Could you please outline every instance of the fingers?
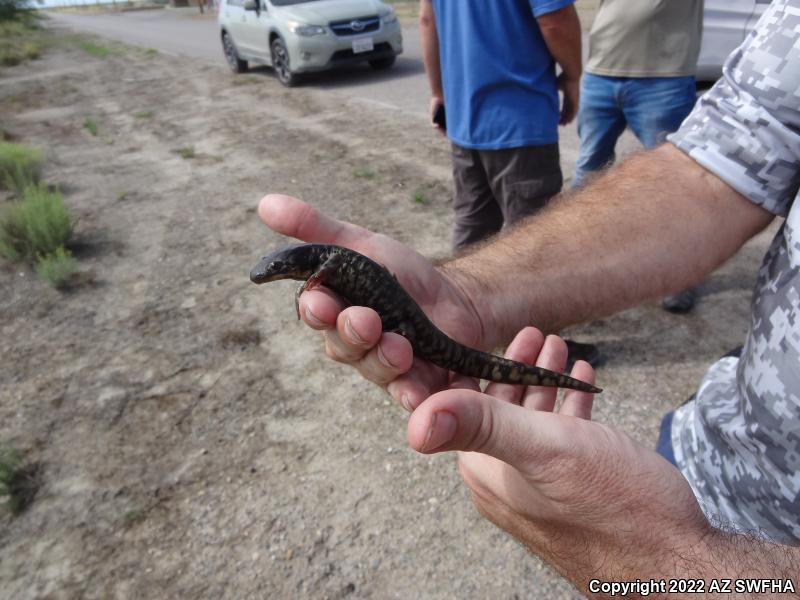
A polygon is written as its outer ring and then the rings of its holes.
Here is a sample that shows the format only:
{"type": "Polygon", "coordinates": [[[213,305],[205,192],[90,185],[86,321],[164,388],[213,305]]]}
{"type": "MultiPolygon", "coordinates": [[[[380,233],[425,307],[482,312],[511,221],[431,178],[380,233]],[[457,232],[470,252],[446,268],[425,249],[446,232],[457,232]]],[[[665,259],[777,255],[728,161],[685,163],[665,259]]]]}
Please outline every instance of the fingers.
{"type": "Polygon", "coordinates": [[[412,413],[409,419],[407,436],[410,446],[423,454],[455,450],[480,452],[494,457],[518,468],[522,468],[530,462],[544,461],[568,451],[574,434],[573,426],[584,421],[568,419],[556,414],[526,410],[519,406],[470,390],[446,390],[432,396],[412,413]]]}
{"type": "MultiPolygon", "coordinates": [[[[566,390],[563,402],[559,411],[560,414],[590,420],[592,411],[594,394],[572,390],[566,390]]],[[[589,363],[582,361],[576,361],[571,373],[572,377],[586,382],[591,384],[595,384],[595,372],[589,363]]]]}
{"type": "MultiPolygon", "coordinates": [[[[540,367],[558,372],[563,371],[567,360],[567,347],[565,342],[559,337],[555,335],[549,335],[545,340],[535,364],[540,367]]],[[[555,405],[558,388],[552,387],[529,386],[524,391],[521,404],[525,407],[531,409],[552,412],[555,405]]]]}
{"type": "MultiPolygon", "coordinates": [[[[350,307],[338,313],[334,320],[334,327],[329,324],[327,312],[322,318],[315,315],[312,320],[318,319],[322,324],[326,345],[326,353],[334,360],[354,366],[367,379],[384,386],[411,367],[413,356],[413,351],[408,341],[399,335],[391,333],[383,334],[380,316],[371,309],[363,307],[350,307]]],[[[304,320],[308,320],[308,309],[301,309],[304,320]]],[[[308,304],[314,304],[314,298],[310,298],[308,304]]]]}
{"type": "MultiPolygon", "coordinates": [[[[545,337],[539,330],[533,327],[527,327],[518,333],[507,349],[505,356],[510,359],[528,364],[535,364],[545,342],[545,337]]],[[[520,404],[525,390],[525,386],[508,384],[490,383],[486,389],[486,393],[503,401],[520,404]]]]}
{"type": "Polygon", "coordinates": [[[316,289],[304,292],[300,297],[299,308],[301,319],[308,325],[314,329],[319,330],[330,328],[335,326],[339,314],[346,307],[338,296],[326,288],[314,288],[316,289]]]}
{"type": "Polygon", "coordinates": [[[305,202],[289,196],[278,194],[270,194],[261,199],[258,208],[259,217],[268,227],[282,234],[310,242],[329,243],[347,246],[353,246],[372,235],[368,230],[349,223],[334,219],[318,211],[305,202]]]}

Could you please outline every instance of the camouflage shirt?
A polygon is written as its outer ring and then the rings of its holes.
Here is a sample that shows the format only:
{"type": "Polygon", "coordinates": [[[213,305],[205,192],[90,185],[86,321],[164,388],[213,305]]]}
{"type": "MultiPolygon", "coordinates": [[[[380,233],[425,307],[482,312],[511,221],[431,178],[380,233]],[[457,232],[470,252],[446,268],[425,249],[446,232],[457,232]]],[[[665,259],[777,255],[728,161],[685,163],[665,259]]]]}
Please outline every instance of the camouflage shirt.
{"type": "Polygon", "coordinates": [[[741,358],[726,358],[713,365],[702,381],[694,400],[679,408],[674,415],[671,434],[676,461],[708,515],[783,543],[800,544],[800,202],[796,202],[800,180],[800,0],[775,0],[746,40],[727,60],[721,79],[701,100],[679,130],[668,139],[676,146],[762,208],[786,219],[762,262],[752,302],[751,322],[741,358]]]}

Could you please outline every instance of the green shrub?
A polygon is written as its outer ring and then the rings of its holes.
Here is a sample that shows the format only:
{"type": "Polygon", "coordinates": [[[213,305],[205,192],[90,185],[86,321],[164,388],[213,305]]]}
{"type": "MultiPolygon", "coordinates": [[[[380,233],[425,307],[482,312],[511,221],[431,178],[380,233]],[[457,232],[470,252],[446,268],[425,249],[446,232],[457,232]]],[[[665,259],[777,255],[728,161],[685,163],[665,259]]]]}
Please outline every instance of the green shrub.
{"type": "Polygon", "coordinates": [[[51,191],[42,185],[30,185],[24,188],[21,200],[10,205],[0,216],[0,254],[12,260],[24,260],[32,264],[41,256],[45,256],[55,253],[59,247],[65,246],[72,234],[72,222],[66,208],[64,207],[60,193],[51,191]]]}
{"type": "Polygon", "coordinates": [[[38,182],[41,169],[42,155],[38,149],[23,145],[0,141],[0,186],[20,192],[26,186],[38,182]]]}
{"type": "Polygon", "coordinates": [[[53,287],[57,289],[63,289],[70,281],[77,270],[77,263],[69,251],[61,245],[54,253],[44,256],[40,256],[35,266],[36,273],[49,283],[53,287]]]}
{"type": "MultiPolygon", "coordinates": [[[[15,17],[5,20],[0,16],[0,66],[15,66],[27,60],[38,58],[42,52],[42,48],[37,31],[41,28],[38,22],[38,18],[34,11],[24,11],[18,13],[15,17]]],[[[0,0],[0,15],[2,12],[2,7],[4,0],[0,0]]]]}
{"type": "Polygon", "coordinates": [[[13,514],[18,514],[25,510],[32,501],[39,487],[39,464],[24,465],[19,454],[11,449],[0,449],[0,499],[5,499],[3,502],[13,514]]]}
{"type": "Polygon", "coordinates": [[[15,19],[23,13],[28,8],[28,0],[0,0],[0,21],[6,21],[15,19]]]}

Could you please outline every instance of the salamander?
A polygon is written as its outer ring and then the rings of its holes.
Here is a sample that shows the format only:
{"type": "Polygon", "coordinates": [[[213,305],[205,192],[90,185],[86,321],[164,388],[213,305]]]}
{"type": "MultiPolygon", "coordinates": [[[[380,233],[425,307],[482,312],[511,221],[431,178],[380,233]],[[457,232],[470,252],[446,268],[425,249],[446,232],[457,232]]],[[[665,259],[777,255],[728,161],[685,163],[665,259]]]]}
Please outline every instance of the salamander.
{"type": "Polygon", "coordinates": [[[603,390],[590,384],[560,373],[508,359],[467,347],[452,339],[436,327],[393,275],[380,265],[366,256],[344,247],[325,244],[300,244],[284,248],[264,257],[250,272],[250,281],[259,284],[285,279],[303,280],[295,295],[295,307],[299,314],[299,297],[303,291],[323,284],[336,293],[349,304],[370,307],[380,315],[383,331],[400,333],[409,341],[415,355],[443,368],[463,375],[501,383],[568,388],[597,394],[603,390]]]}

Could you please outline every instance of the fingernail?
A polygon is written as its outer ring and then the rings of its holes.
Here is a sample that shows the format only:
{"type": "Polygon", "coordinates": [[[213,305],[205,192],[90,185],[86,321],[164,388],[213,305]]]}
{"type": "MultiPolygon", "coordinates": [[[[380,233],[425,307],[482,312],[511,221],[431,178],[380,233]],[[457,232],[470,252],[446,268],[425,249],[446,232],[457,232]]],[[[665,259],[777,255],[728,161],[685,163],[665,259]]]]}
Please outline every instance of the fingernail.
{"type": "Polygon", "coordinates": [[[394,366],[388,359],[385,355],[380,344],[379,344],[377,348],[377,355],[380,362],[385,366],[389,368],[394,368],[394,366]]]}
{"type": "Polygon", "coordinates": [[[420,451],[427,452],[435,450],[451,440],[455,435],[457,428],[457,419],[449,412],[441,411],[432,415],[431,422],[427,434],[425,442],[420,451]]]}
{"type": "Polygon", "coordinates": [[[305,309],[305,315],[307,320],[312,327],[316,327],[321,328],[325,327],[325,325],[307,306],[305,309]]]}
{"type": "Polygon", "coordinates": [[[345,330],[350,338],[357,344],[361,345],[365,344],[363,338],[357,333],[353,327],[349,318],[347,318],[344,325],[345,330]]]}
{"type": "Polygon", "coordinates": [[[392,397],[408,412],[413,412],[411,405],[409,393],[399,390],[395,381],[393,381],[388,383],[387,390],[392,397]]]}

